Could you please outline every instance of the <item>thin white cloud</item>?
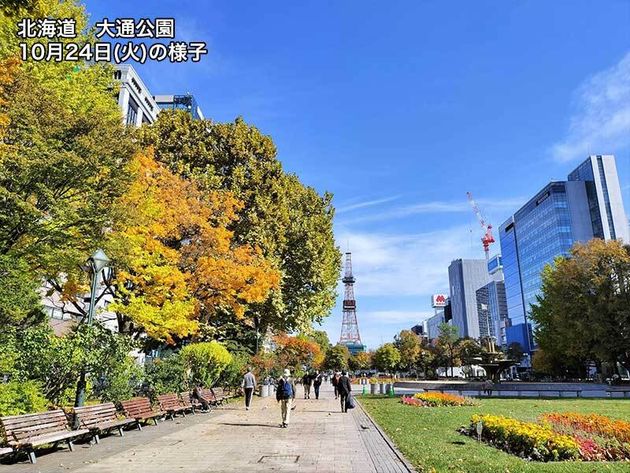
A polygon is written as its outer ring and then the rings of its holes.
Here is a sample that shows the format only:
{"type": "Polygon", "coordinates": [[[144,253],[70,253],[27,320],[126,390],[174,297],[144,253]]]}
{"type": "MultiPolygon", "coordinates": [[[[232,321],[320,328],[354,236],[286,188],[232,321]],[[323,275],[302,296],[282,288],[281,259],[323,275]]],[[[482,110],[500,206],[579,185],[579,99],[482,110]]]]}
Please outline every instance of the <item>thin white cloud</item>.
{"type": "Polygon", "coordinates": [[[434,315],[434,312],[424,311],[413,311],[391,310],[384,311],[371,311],[361,312],[361,321],[383,325],[396,324],[394,325],[404,324],[408,324],[409,327],[420,323],[434,315]]]}
{"type": "Polygon", "coordinates": [[[476,233],[472,239],[468,226],[458,226],[439,231],[411,234],[396,235],[349,231],[340,231],[337,236],[338,241],[343,242],[349,241],[352,249],[353,267],[357,280],[355,291],[357,297],[368,296],[418,296],[427,300],[417,308],[428,307],[430,294],[448,290],[448,278],[447,269],[452,260],[458,258],[484,258],[476,233]]]}
{"type": "Polygon", "coordinates": [[[340,214],[363,208],[375,206],[390,202],[398,199],[401,197],[397,195],[385,198],[377,199],[350,204],[341,206],[336,209],[336,214],[340,214]]]}
{"type": "MultiPolygon", "coordinates": [[[[404,218],[414,215],[429,214],[452,213],[471,213],[471,207],[465,197],[460,201],[435,201],[418,203],[404,206],[397,207],[384,211],[361,216],[355,218],[342,220],[340,224],[345,225],[392,220],[404,218]]],[[[478,199],[477,202],[486,214],[496,212],[515,211],[528,200],[523,198],[510,198],[508,199],[478,199]]]]}
{"type": "Polygon", "coordinates": [[[561,162],[565,162],[584,157],[590,154],[614,154],[630,146],[630,51],[616,65],[598,73],[586,80],[576,91],[575,111],[570,119],[569,129],[565,137],[560,141],[552,146],[551,151],[553,158],[561,162]]]}

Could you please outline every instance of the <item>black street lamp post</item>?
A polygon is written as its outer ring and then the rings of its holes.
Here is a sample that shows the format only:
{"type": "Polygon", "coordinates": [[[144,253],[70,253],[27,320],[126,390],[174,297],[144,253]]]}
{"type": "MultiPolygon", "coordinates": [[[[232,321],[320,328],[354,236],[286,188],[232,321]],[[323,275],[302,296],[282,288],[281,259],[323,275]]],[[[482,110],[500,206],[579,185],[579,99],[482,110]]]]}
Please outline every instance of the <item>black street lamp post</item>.
{"type": "MultiPolygon", "coordinates": [[[[104,252],[103,250],[99,249],[87,260],[87,269],[89,270],[91,278],[91,289],[86,323],[89,327],[92,324],[94,317],[96,302],[96,294],[98,285],[99,275],[105,268],[109,266],[110,260],[104,252]]],[[[86,368],[83,366],[77,386],[77,391],[75,401],[75,406],[79,407],[83,405],[85,400],[86,382],[86,368]]]]}

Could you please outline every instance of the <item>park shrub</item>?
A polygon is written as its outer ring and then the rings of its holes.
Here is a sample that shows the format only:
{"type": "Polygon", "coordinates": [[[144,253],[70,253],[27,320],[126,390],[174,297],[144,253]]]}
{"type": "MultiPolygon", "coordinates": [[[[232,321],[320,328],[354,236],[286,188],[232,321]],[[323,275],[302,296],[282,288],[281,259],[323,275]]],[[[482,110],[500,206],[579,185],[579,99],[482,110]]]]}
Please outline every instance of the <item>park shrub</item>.
{"type": "Polygon", "coordinates": [[[145,387],[151,397],[155,397],[162,394],[173,392],[181,392],[191,388],[186,377],[186,367],[182,358],[179,353],[170,353],[165,356],[145,362],[145,387]]]}
{"type": "Polygon", "coordinates": [[[244,353],[232,353],[232,360],[226,367],[221,374],[217,383],[219,385],[223,387],[235,388],[241,386],[244,374],[251,360],[251,357],[244,353]]]}
{"type": "Polygon", "coordinates": [[[6,383],[0,383],[0,416],[18,415],[36,412],[45,411],[47,407],[48,403],[43,394],[40,383],[33,381],[25,381],[21,382],[15,381],[11,381],[6,383]]]}
{"type": "Polygon", "coordinates": [[[496,447],[529,460],[542,461],[577,460],[581,458],[580,451],[580,444],[574,437],[556,432],[550,426],[529,422],[525,422],[503,416],[485,415],[474,415],[471,419],[471,423],[468,429],[464,429],[463,433],[473,436],[477,436],[477,423],[482,422],[481,438],[496,447]]]}
{"type": "Polygon", "coordinates": [[[179,352],[186,369],[189,374],[189,382],[196,386],[201,386],[210,387],[215,384],[221,374],[232,361],[232,356],[222,344],[216,341],[204,342],[194,343],[187,345],[179,352]]]}
{"type": "Polygon", "coordinates": [[[457,395],[445,393],[428,392],[426,393],[418,393],[414,395],[414,399],[421,401],[424,406],[431,407],[462,406],[471,406],[476,404],[470,399],[457,395]]]}
{"type": "Polygon", "coordinates": [[[108,364],[98,376],[91,376],[92,382],[91,397],[98,399],[102,402],[117,402],[131,398],[139,391],[144,377],[144,373],[142,368],[131,355],[126,357],[114,363],[108,364]]]}

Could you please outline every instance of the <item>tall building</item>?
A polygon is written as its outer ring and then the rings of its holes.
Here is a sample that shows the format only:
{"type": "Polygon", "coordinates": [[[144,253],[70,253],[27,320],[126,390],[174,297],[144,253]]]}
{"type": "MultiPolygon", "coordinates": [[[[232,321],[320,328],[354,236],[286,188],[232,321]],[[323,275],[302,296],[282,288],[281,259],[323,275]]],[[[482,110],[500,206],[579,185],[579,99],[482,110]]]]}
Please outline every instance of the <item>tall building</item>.
{"type": "Polygon", "coordinates": [[[439,325],[445,322],[444,311],[438,311],[435,315],[426,320],[427,330],[427,337],[430,342],[433,342],[439,335],[439,325]]]}
{"type": "Polygon", "coordinates": [[[195,119],[204,119],[204,116],[196,100],[192,94],[188,93],[183,95],[157,95],[153,97],[160,109],[181,110],[187,111],[195,119]]]}
{"type": "Polygon", "coordinates": [[[483,259],[458,259],[451,262],[449,269],[450,301],[452,317],[452,323],[459,328],[459,335],[463,337],[479,338],[480,334],[476,292],[479,288],[489,283],[491,279],[488,271],[487,262],[483,259]]]}
{"type": "Polygon", "coordinates": [[[504,281],[492,281],[477,290],[476,295],[480,337],[490,337],[494,338],[498,346],[505,346],[507,343],[506,333],[507,317],[507,307],[504,281]]]}
{"type": "Polygon", "coordinates": [[[541,286],[541,270],[558,256],[566,256],[574,243],[587,241],[593,238],[630,240],[617,172],[613,156],[591,156],[569,174],[567,181],[558,181],[549,183],[513,215],[504,222],[499,228],[509,323],[506,329],[507,343],[518,342],[528,353],[534,348],[529,317],[530,305],[535,302],[541,286]]]}
{"type": "Polygon", "coordinates": [[[114,78],[120,82],[120,89],[118,97],[118,103],[123,115],[123,120],[126,124],[134,126],[140,126],[145,123],[152,123],[157,119],[160,109],[150,92],[133,67],[127,64],[120,64],[115,66],[114,78]]]}
{"type": "Polygon", "coordinates": [[[605,239],[619,239],[630,244],[630,230],[623,203],[621,189],[617,172],[615,159],[613,155],[592,155],[569,174],[568,180],[584,182],[590,217],[594,237],[605,239]]]}

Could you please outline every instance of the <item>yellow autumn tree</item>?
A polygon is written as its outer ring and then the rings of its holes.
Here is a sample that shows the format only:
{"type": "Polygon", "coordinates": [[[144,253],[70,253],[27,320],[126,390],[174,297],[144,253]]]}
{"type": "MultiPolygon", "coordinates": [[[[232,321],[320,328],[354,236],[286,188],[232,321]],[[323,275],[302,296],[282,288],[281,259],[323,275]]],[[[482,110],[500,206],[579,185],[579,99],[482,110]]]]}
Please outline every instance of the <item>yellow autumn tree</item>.
{"type": "Polygon", "coordinates": [[[132,334],[144,333],[155,339],[172,343],[176,339],[192,336],[198,331],[200,322],[206,322],[216,314],[228,311],[238,317],[243,317],[248,304],[264,301],[270,290],[279,285],[279,275],[263,257],[258,249],[245,245],[235,245],[232,232],[226,228],[235,218],[241,204],[230,192],[201,193],[194,182],[176,175],[154,160],[152,148],[135,156],[128,170],[136,177],[128,190],[117,204],[120,214],[119,222],[111,233],[108,248],[116,260],[116,301],[111,307],[118,315],[120,330],[132,334]]]}

